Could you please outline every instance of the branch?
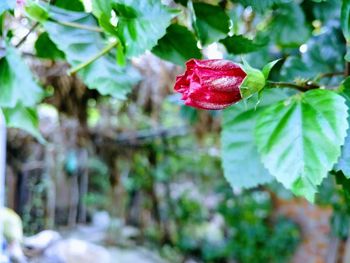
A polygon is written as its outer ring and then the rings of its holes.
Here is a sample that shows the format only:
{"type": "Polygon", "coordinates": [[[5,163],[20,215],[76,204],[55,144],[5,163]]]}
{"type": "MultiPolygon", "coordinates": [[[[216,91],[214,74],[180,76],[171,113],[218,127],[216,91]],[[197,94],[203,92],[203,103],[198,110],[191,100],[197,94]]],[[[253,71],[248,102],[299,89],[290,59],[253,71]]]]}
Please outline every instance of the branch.
{"type": "Polygon", "coordinates": [[[32,32],[39,26],[39,24],[37,21],[29,30],[27,34],[14,46],[17,48],[18,48],[23,44],[24,44],[27,39],[32,32]]]}
{"type": "Polygon", "coordinates": [[[103,50],[86,61],[73,68],[69,71],[70,76],[71,75],[75,73],[76,73],[82,69],[86,67],[98,59],[106,54],[111,50],[118,45],[118,41],[116,41],[106,46],[103,50]]]}
{"type": "Polygon", "coordinates": [[[268,81],[267,84],[272,88],[281,88],[286,87],[295,89],[303,92],[307,91],[311,89],[315,89],[319,88],[319,86],[311,82],[304,83],[306,84],[304,85],[299,85],[294,83],[286,82],[278,82],[268,81]]]}

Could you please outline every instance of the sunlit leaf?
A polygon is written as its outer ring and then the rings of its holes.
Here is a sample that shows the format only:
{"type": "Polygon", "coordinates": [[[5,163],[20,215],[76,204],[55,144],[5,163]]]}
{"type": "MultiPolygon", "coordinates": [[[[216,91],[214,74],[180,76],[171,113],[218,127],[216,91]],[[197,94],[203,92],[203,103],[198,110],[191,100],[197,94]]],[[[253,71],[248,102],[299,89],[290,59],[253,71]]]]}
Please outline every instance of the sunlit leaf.
{"type": "Polygon", "coordinates": [[[312,90],[305,93],[298,94],[287,100],[274,104],[259,114],[256,127],[255,134],[258,149],[261,155],[264,164],[271,174],[287,188],[292,190],[297,195],[305,196],[308,200],[313,200],[317,187],[327,175],[339,157],[348,127],[347,119],[348,115],[348,109],[345,103],[345,99],[341,96],[332,91],[324,90],[312,90]]]}
{"type": "MultiPolygon", "coordinates": [[[[103,95],[110,95],[119,99],[125,99],[127,94],[130,92],[132,85],[136,83],[140,80],[140,76],[136,70],[129,66],[123,68],[118,66],[115,59],[115,54],[112,52],[103,56],[78,72],[79,76],[90,89],[97,89],[103,95]]],[[[107,44],[106,41],[99,32],[65,26],[54,22],[47,21],[43,24],[50,38],[57,46],[60,50],[64,52],[67,60],[72,66],[76,66],[84,62],[101,51],[107,44]]],[[[58,8],[51,7],[50,12],[50,16],[56,20],[77,23],[88,26],[97,27],[96,21],[92,15],[84,13],[66,11],[58,8]]]]}
{"type": "Polygon", "coordinates": [[[165,6],[158,0],[145,0],[141,1],[137,0],[112,0],[112,8],[116,11],[118,18],[118,25],[117,29],[119,37],[124,45],[126,54],[129,56],[136,56],[142,54],[147,50],[151,50],[157,43],[158,39],[165,35],[166,29],[169,25],[171,20],[178,12],[178,11],[165,6]]]}
{"type": "Polygon", "coordinates": [[[225,177],[232,187],[240,187],[247,188],[256,186],[273,180],[273,178],[261,162],[254,139],[254,129],[257,119],[258,113],[262,111],[266,106],[284,99],[286,98],[286,93],[281,90],[270,90],[265,92],[264,92],[261,103],[257,103],[257,96],[247,101],[243,101],[230,107],[223,111],[223,120],[221,138],[222,158],[224,173],[225,177]]]}
{"type": "Polygon", "coordinates": [[[7,127],[14,128],[18,128],[26,131],[38,139],[39,142],[44,143],[45,141],[38,129],[39,121],[37,113],[35,109],[23,107],[23,106],[19,104],[14,108],[3,108],[2,110],[5,117],[7,127]]]}
{"type": "Polygon", "coordinates": [[[27,107],[33,106],[41,100],[43,96],[42,90],[35,81],[33,76],[29,68],[19,55],[16,49],[12,47],[8,46],[6,49],[6,53],[5,57],[1,58],[0,61],[0,107],[4,107],[11,108],[15,107],[17,104],[21,104],[27,107]]]}

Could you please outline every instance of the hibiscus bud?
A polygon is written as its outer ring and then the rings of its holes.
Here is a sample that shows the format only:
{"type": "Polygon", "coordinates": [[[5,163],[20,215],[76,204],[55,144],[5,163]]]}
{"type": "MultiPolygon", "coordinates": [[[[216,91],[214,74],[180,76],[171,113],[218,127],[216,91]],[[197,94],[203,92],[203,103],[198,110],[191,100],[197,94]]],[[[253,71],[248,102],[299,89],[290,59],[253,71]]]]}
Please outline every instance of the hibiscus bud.
{"type": "Polygon", "coordinates": [[[249,97],[254,93],[262,88],[265,84],[265,80],[261,72],[250,67],[246,67],[247,71],[243,70],[242,66],[231,61],[218,59],[208,60],[201,60],[191,59],[186,64],[186,70],[184,74],[177,77],[174,90],[182,94],[182,100],[184,100],[185,104],[199,109],[214,110],[221,110],[239,101],[243,98],[249,97]],[[251,76],[247,75],[248,71],[251,76]],[[251,88],[250,86],[255,86],[251,88]]]}

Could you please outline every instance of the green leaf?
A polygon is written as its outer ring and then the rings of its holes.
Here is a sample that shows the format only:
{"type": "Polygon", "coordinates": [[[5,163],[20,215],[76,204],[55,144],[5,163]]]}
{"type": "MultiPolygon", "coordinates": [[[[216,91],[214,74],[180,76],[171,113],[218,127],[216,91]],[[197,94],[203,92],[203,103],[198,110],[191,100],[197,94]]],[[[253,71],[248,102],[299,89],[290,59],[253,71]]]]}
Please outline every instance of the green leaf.
{"type": "Polygon", "coordinates": [[[25,6],[25,10],[27,15],[32,19],[36,21],[42,22],[46,21],[49,17],[48,12],[48,10],[41,5],[37,3],[32,0],[28,0],[28,1],[25,6]]]}
{"type": "Polygon", "coordinates": [[[341,146],[344,142],[348,125],[347,123],[348,111],[344,98],[332,91],[318,89],[295,95],[285,101],[274,104],[259,114],[255,131],[255,135],[257,146],[264,164],[271,174],[287,188],[292,190],[297,195],[301,195],[312,201],[317,190],[317,187],[327,175],[328,171],[331,170],[341,153],[341,146]]]}
{"type": "Polygon", "coordinates": [[[204,3],[193,3],[194,15],[194,26],[200,39],[202,44],[205,45],[215,42],[226,37],[229,31],[230,21],[229,17],[221,7],[208,4],[204,3]]]}
{"type": "Polygon", "coordinates": [[[2,0],[0,3],[0,15],[6,11],[14,8],[15,7],[15,3],[17,3],[13,0],[2,0]]]}
{"type": "Polygon", "coordinates": [[[17,50],[9,46],[6,49],[6,56],[0,59],[0,107],[14,108],[17,104],[21,104],[27,107],[33,106],[41,100],[43,96],[42,90],[35,81],[31,72],[29,68],[25,63],[17,52],[17,50]]]}
{"type": "Polygon", "coordinates": [[[203,56],[197,46],[197,42],[191,31],[189,31],[186,27],[176,24],[172,24],[167,28],[167,32],[165,36],[159,40],[157,45],[152,50],[152,52],[161,58],[183,66],[188,59],[195,58],[199,59],[203,56]]]}
{"type": "Polygon", "coordinates": [[[110,22],[112,11],[111,1],[109,0],[93,0],[92,3],[92,11],[94,15],[98,20],[100,25],[104,30],[112,35],[117,35],[117,31],[115,27],[110,22]]]}
{"type": "Polygon", "coordinates": [[[121,66],[125,66],[127,62],[126,59],[123,48],[122,46],[121,46],[117,48],[117,52],[116,56],[117,60],[117,64],[121,66]]]}
{"type": "Polygon", "coordinates": [[[262,72],[265,78],[265,80],[267,80],[269,76],[271,71],[276,64],[280,61],[280,59],[276,59],[278,60],[275,60],[267,64],[263,67],[262,72]]]}
{"type": "Polygon", "coordinates": [[[61,8],[73,11],[84,11],[84,7],[83,3],[79,0],[68,0],[70,1],[64,0],[56,0],[54,3],[54,5],[60,8],[61,8]]]}
{"type": "MultiPolygon", "coordinates": [[[[347,136],[346,136],[344,145],[342,147],[342,152],[337,164],[336,163],[335,170],[338,171],[342,171],[344,175],[348,178],[350,178],[350,129],[348,129],[347,132],[347,136]]],[[[350,108],[350,77],[346,78],[341,84],[339,88],[339,94],[343,96],[345,98],[348,108],[350,108]]],[[[350,123],[350,115],[347,120],[348,123],[350,123]]]]}
{"type": "Polygon", "coordinates": [[[269,34],[271,38],[275,41],[275,43],[283,47],[298,47],[302,44],[305,43],[311,34],[310,29],[306,27],[305,20],[305,16],[302,9],[297,3],[293,3],[286,4],[280,5],[278,9],[274,12],[273,18],[268,28],[269,34]]]}
{"type": "Polygon", "coordinates": [[[246,77],[240,86],[240,91],[242,98],[246,99],[250,97],[256,93],[258,93],[264,88],[266,84],[266,80],[263,74],[263,72],[250,66],[248,62],[243,58],[242,59],[243,64],[242,67],[243,71],[248,75],[246,77]]]}
{"type": "Polygon", "coordinates": [[[240,102],[228,108],[223,111],[223,120],[221,136],[222,162],[225,177],[232,187],[239,187],[248,188],[257,186],[257,185],[269,182],[273,179],[261,162],[254,139],[254,129],[257,119],[258,113],[262,111],[266,106],[284,99],[287,97],[285,92],[280,89],[268,90],[263,92],[263,96],[260,103],[257,102],[257,95],[248,100],[240,102]]]}
{"type": "Polygon", "coordinates": [[[278,4],[284,3],[291,2],[291,0],[230,0],[233,2],[242,4],[244,7],[251,6],[253,10],[254,10],[261,13],[272,7],[273,5],[278,4]]]}
{"type": "MultiPolygon", "coordinates": [[[[90,89],[97,89],[103,95],[110,95],[119,99],[125,99],[127,94],[131,91],[131,87],[140,80],[140,75],[136,70],[129,66],[121,68],[115,63],[115,54],[112,52],[105,55],[78,72],[79,76],[90,89]]],[[[67,60],[73,67],[79,65],[100,52],[107,44],[105,40],[100,33],[61,25],[47,20],[43,25],[48,33],[50,38],[57,46],[60,50],[64,52],[67,60]]],[[[83,25],[97,27],[96,21],[92,15],[84,13],[72,12],[60,9],[56,7],[51,7],[50,12],[50,16],[56,20],[68,22],[79,23],[83,25]]]]}
{"type": "Polygon", "coordinates": [[[63,52],[57,48],[57,46],[52,41],[49,37],[48,33],[46,32],[41,33],[35,43],[35,49],[37,57],[47,59],[57,60],[61,60],[65,58],[65,56],[63,52]]]}
{"type": "Polygon", "coordinates": [[[187,6],[188,0],[174,0],[176,4],[177,3],[178,3],[184,6],[187,6]]]}
{"type": "Polygon", "coordinates": [[[233,35],[219,41],[226,47],[226,48],[229,53],[237,55],[238,54],[244,54],[253,52],[258,50],[264,47],[268,44],[268,40],[267,38],[261,39],[254,39],[252,40],[247,38],[242,35],[233,35]]]}
{"type": "Polygon", "coordinates": [[[26,131],[35,137],[40,143],[44,143],[45,141],[38,129],[39,124],[39,120],[35,109],[23,107],[23,106],[19,104],[14,108],[3,108],[2,110],[4,114],[6,122],[7,127],[14,128],[18,128],[26,131]]]}
{"type": "Polygon", "coordinates": [[[98,18],[102,16],[102,15],[106,15],[108,17],[112,16],[111,15],[112,9],[111,5],[111,1],[109,0],[92,0],[92,11],[94,15],[98,18]]]}
{"type": "Polygon", "coordinates": [[[341,14],[341,24],[344,35],[347,42],[350,42],[350,1],[348,0],[344,0],[342,1],[341,14]]]}
{"type": "Polygon", "coordinates": [[[112,8],[116,11],[118,18],[118,36],[124,45],[127,56],[136,56],[142,54],[147,50],[151,50],[157,43],[158,39],[165,35],[166,29],[169,25],[171,20],[178,12],[177,10],[166,7],[158,0],[145,0],[141,1],[137,0],[112,0],[112,8]]]}
{"type": "Polygon", "coordinates": [[[333,19],[338,20],[340,16],[340,12],[339,11],[341,7],[341,1],[337,0],[326,0],[328,1],[324,1],[317,3],[308,2],[309,6],[308,9],[312,11],[313,17],[309,14],[308,18],[314,20],[319,20],[323,22],[324,23],[333,19]]]}
{"type": "MultiPolygon", "coordinates": [[[[333,24],[325,26],[325,32],[313,37],[306,43],[307,51],[301,54],[301,59],[297,57],[288,57],[281,70],[280,77],[281,75],[281,80],[288,81],[293,81],[297,79],[310,79],[321,73],[344,71],[344,63],[345,43],[340,29],[333,24]]],[[[327,85],[333,85],[331,83],[327,83],[327,85]]],[[[338,84],[336,80],[334,84],[338,84]]]]}

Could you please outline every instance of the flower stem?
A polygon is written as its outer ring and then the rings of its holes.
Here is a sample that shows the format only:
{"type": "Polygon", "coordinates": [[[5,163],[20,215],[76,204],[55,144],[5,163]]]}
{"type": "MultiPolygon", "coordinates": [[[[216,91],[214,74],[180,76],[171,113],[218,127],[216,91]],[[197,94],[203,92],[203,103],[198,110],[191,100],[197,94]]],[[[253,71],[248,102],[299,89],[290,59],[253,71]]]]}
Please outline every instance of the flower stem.
{"type": "Polygon", "coordinates": [[[103,32],[103,30],[98,27],[92,26],[87,25],[73,22],[63,21],[53,20],[57,23],[61,25],[75,28],[85,30],[96,32],[103,32]]]}
{"type": "Polygon", "coordinates": [[[86,67],[98,59],[106,54],[111,50],[118,45],[118,41],[115,41],[106,46],[105,48],[95,55],[91,57],[91,58],[84,62],[71,69],[69,72],[70,75],[77,73],[77,72],[86,67]]]}

